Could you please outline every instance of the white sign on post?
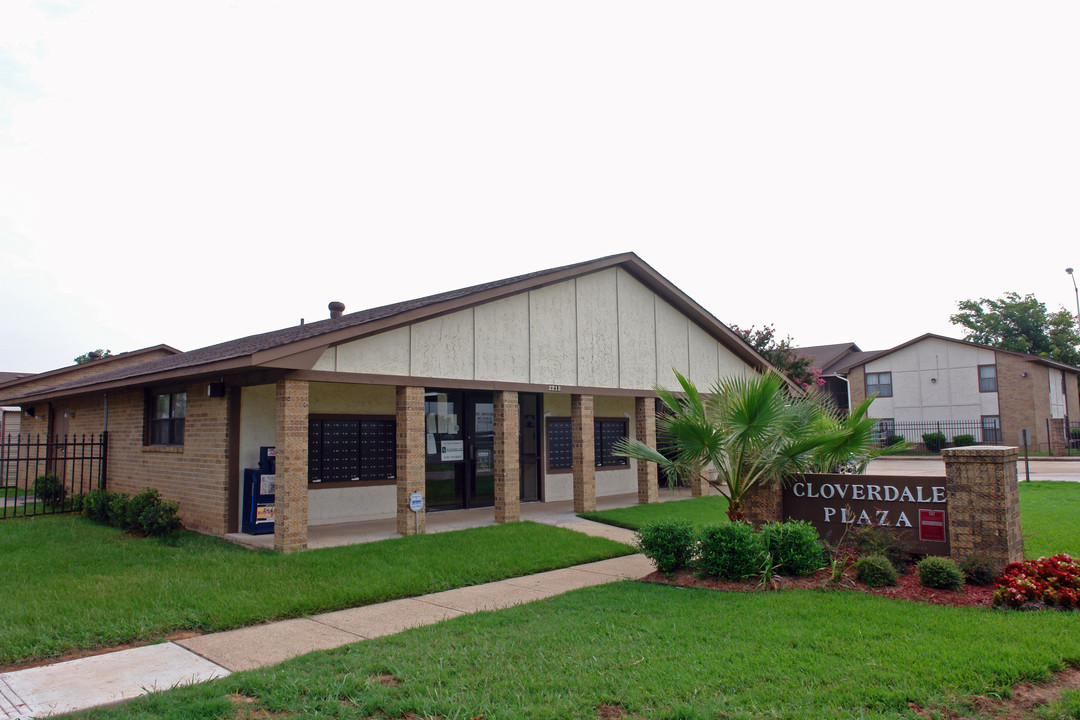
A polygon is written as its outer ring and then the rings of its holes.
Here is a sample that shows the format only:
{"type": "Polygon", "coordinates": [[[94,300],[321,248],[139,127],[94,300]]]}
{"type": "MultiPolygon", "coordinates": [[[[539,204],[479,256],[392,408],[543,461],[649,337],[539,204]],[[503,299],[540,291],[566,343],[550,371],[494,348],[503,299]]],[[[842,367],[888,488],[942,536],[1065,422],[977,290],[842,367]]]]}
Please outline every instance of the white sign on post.
{"type": "Polygon", "coordinates": [[[414,512],[418,512],[423,509],[423,494],[420,492],[415,492],[410,495],[410,509],[414,512]]]}

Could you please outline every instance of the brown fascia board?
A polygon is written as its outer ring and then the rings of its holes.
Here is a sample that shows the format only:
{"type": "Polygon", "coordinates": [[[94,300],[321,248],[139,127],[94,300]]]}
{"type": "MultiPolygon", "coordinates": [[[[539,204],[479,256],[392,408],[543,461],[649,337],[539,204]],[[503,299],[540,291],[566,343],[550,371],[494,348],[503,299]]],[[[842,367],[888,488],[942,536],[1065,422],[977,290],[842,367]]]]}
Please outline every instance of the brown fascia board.
{"type": "Polygon", "coordinates": [[[75,364],[52,370],[34,374],[29,374],[23,377],[8,381],[0,384],[0,390],[23,383],[42,379],[91,366],[110,364],[116,360],[129,358],[156,351],[166,351],[173,355],[183,352],[164,343],[158,345],[108,356],[80,364],[75,364]]]}
{"type": "Polygon", "coordinates": [[[101,383],[94,383],[61,389],[49,388],[25,396],[6,398],[5,401],[15,405],[25,405],[54,399],[87,395],[119,388],[126,389],[133,389],[151,385],[164,384],[180,380],[193,381],[207,377],[212,377],[245,369],[250,368],[250,355],[219,361],[199,366],[182,368],[143,375],[123,378],[101,383]]]}

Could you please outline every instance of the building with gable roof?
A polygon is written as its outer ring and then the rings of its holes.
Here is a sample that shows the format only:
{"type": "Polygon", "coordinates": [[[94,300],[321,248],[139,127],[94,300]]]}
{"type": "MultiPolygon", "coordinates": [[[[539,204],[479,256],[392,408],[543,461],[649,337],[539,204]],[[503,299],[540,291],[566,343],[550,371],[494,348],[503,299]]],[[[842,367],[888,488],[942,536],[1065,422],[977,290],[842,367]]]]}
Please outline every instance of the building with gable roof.
{"type": "Polygon", "coordinates": [[[24,432],[40,429],[63,407],[70,432],[108,432],[108,488],[130,494],[150,486],[179,503],[185,526],[212,534],[235,533],[241,526],[243,477],[272,446],[276,450],[274,542],[283,551],[304,548],[309,525],[396,517],[399,533],[422,532],[427,509],[492,506],[496,522],[518,520],[521,502],[573,499],[576,511],[594,509],[596,496],[637,492],[640,502],[656,501],[656,467],[613,455],[611,445],[624,435],[655,442],[655,384],[674,386],[673,367],[704,387],[723,376],[774,371],[745,341],[631,252],[348,314],[340,303],[331,303],[331,318],[112,369],[85,378],[57,377],[55,383],[17,390],[2,401],[33,411],[24,417],[24,432]],[[413,515],[409,501],[422,497],[425,510],[413,515]]]}

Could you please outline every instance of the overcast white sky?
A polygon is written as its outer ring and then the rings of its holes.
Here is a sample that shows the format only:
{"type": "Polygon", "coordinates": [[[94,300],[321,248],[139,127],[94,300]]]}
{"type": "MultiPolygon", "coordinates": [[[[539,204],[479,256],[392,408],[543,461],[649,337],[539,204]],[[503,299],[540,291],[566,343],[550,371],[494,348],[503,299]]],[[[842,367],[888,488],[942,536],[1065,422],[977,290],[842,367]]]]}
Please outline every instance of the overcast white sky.
{"type": "Polygon", "coordinates": [[[774,325],[801,345],[854,341],[866,349],[883,349],[929,331],[960,337],[948,320],[958,300],[1018,291],[1075,311],[1073,287],[1063,268],[1080,262],[1080,2],[641,2],[307,1],[2,0],[0,15],[0,371],[46,371],[98,346],[121,352],[164,342],[185,350],[327,316],[327,302],[341,299],[350,311],[620,252],[633,251],[725,323],[774,325]]]}

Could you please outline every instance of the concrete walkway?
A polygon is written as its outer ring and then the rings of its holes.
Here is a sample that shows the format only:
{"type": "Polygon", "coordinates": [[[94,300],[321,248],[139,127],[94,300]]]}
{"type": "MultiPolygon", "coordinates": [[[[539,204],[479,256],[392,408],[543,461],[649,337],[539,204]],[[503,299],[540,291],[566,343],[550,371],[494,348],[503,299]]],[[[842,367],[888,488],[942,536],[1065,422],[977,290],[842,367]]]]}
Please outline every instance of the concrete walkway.
{"type": "MultiPolygon", "coordinates": [[[[631,555],[543,573],[313,616],[259,625],[0,674],[0,720],[35,718],[123,701],[151,692],[226,676],[232,672],[269,666],[315,650],[324,650],[367,639],[391,634],[481,610],[496,610],[549,597],[576,589],[628,579],[638,579],[653,571],[652,563],[642,555],[631,555]]],[[[555,524],[591,535],[632,544],[633,532],[570,516],[555,524]]]]}

